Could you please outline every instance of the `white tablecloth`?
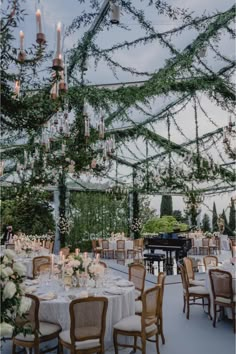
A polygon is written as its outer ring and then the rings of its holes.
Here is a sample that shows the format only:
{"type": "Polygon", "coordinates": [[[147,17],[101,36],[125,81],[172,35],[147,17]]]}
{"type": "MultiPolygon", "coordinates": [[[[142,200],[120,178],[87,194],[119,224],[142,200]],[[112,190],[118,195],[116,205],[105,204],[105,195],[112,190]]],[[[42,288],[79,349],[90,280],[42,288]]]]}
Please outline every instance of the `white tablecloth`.
{"type": "MultiPolygon", "coordinates": [[[[125,240],[125,248],[126,250],[131,249],[133,249],[133,240],[125,240]]],[[[109,240],[109,249],[111,249],[116,250],[117,248],[117,241],[115,240],[109,240]]]]}
{"type": "MultiPolygon", "coordinates": [[[[230,250],[229,243],[229,241],[228,236],[224,237],[221,237],[226,235],[223,235],[221,236],[220,237],[221,250],[226,250],[226,251],[230,250]]],[[[194,240],[194,246],[198,248],[199,251],[199,247],[203,246],[202,245],[202,238],[196,238],[192,237],[194,240]]],[[[214,245],[213,244],[212,240],[210,238],[209,245],[210,246],[214,245]]]]}
{"type": "MultiPolygon", "coordinates": [[[[236,270],[235,266],[234,266],[229,263],[221,266],[215,267],[214,268],[212,267],[211,269],[218,269],[227,271],[231,273],[232,275],[233,291],[236,296],[236,270]]],[[[211,314],[213,317],[213,295],[211,287],[210,279],[209,274],[209,270],[208,268],[206,275],[206,287],[209,291],[211,300],[211,314]]],[[[228,318],[232,319],[232,314],[231,309],[225,308],[225,312],[228,318]]]]}
{"type": "MultiPolygon", "coordinates": [[[[108,299],[108,307],[106,319],[105,346],[107,348],[112,345],[113,331],[113,325],[123,318],[135,314],[135,295],[134,286],[126,287],[119,288],[123,293],[119,295],[112,295],[104,294],[104,288],[99,289],[93,288],[89,291],[95,291],[95,294],[99,296],[106,296],[108,299]]],[[[40,301],[39,318],[42,321],[47,321],[55,323],[60,324],[63,330],[67,330],[70,328],[70,324],[69,305],[71,300],[68,297],[68,295],[72,294],[78,297],[80,292],[86,290],[82,288],[73,288],[66,292],[62,287],[60,288],[55,282],[53,286],[51,281],[49,284],[43,287],[44,293],[48,291],[53,291],[59,296],[55,299],[50,301],[40,301]]],[[[42,288],[38,288],[38,292],[42,291],[42,288]]]]}

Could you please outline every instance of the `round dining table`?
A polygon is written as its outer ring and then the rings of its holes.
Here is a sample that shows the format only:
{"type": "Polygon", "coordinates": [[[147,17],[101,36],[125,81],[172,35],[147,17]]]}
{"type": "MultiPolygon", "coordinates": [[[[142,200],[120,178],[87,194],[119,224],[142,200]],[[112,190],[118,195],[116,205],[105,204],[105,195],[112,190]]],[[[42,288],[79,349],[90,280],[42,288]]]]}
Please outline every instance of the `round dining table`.
{"type": "Polygon", "coordinates": [[[28,287],[27,291],[35,294],[40,300],[39,317],[40,321],[46,321],[58,324],[62,327],[62,330],[68,330],[70,327],[70,322],[69,305],[72,300],[79,297],[96,296],[104,296],[108,298],[108,306],[106,318],[105,348],[109,348],[112,344],[113,332],[113,325],[125,317],[135,314],[135,291],[133,283],[114,275],[115,276],[109,276],[109,279],[103,282],[103,285],[98,288],[91,287],[85,288],[82,287],[66,288],[66,290],[61,281],[50,279],[45,280],[37,285],[35,280],[31,281],[29,280],[25,283],[28,287]]]}

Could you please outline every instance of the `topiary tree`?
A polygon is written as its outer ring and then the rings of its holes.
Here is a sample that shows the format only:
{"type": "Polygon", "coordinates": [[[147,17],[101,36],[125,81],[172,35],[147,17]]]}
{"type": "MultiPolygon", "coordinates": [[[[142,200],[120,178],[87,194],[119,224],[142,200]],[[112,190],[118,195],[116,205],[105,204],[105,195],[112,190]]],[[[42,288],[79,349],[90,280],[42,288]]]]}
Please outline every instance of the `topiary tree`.
{"type": "Polygon", "coordinates": [[[212,220],[212,231],[215,232],[213,231],[218,231],[217,219],[218,219],[216,207],[215,201],[213,204],[212,220]]]}
{"type": "Polygon", "coordinates": [[[172,200],[172,196],[168,195],[163,195],[162,197],[160,209],[160,215],[161,217],[166,215],[170,215],[171,216],[173,212],[172,200]]]}
{"type": "Polygon", "coordinates": [[[205,213],[203,216],[202,221],[202,228],[204,232],[209,231],[211,230],[210,223],[210,219],[208,215],[208,214],[205,213]]]}
{"type": "Polygon", "coordinates": [[[234,231],[236,230],[236,214],[235,205],[232,197],[231,199],[230,205],[229,218],[229,231],[230,231],[229,235],[232,236],[234,235],[234,231]]]}
{"type": "Polygon", "coordinates": [[[188,229],[188,225],[183,223],[179,223],[173,216],[164,216],[160,218],[159,217],[155,217],[151,219],[143,226],[142,233],[147,233],[172,232],[176,229],[180,229],[180,231],[184,231],[188,229]]]}

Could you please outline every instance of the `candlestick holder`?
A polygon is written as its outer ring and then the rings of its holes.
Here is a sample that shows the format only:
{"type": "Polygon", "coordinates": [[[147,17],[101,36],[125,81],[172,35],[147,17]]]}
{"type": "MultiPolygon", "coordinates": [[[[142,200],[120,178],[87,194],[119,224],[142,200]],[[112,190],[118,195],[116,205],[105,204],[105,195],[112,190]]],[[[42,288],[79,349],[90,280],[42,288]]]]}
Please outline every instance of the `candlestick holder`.
{"type": "Polygon", "coordinates": [[[46,38],[44,33],[37,33],[36,36],[36,41],[40,46],[45,44],[46,42],[46,38]]]}
{"type": "Polygon", "coordinates": [[[18,61],[22,63],[25,61],[26,55],[25,51],[24,50],[20,50],[18,54],[18,61]]]}
{"type": "Polygon", "coordinates": [[[59,58],[54,58],[53,61],[52,69],[56,71],[62,71],[63,69],[63,60],[59,58]]]}

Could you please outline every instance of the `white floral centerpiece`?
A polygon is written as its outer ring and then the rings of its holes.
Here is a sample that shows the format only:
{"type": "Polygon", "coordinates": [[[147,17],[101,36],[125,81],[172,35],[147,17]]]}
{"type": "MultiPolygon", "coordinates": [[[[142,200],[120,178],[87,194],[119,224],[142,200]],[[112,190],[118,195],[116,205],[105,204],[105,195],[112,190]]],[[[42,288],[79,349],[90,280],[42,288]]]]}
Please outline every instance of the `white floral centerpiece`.
{"type": "Polygon", "coordinates": [[[13,260],[16,256],[15,252],[11,250],[5,250],[4,256],[1,257],[0,274],[0,282],[1,302],[0,325],[0,335],[1,339],[8,338],[22,330],[22,329],[18,327],[16,323],[18,318],[23,318],[24,315],[29,309],[32,301],[24,296],[24,286],[23,281],[26,273],[26,269],[24,265],[15,261],[13,264],[13,260]]]}

